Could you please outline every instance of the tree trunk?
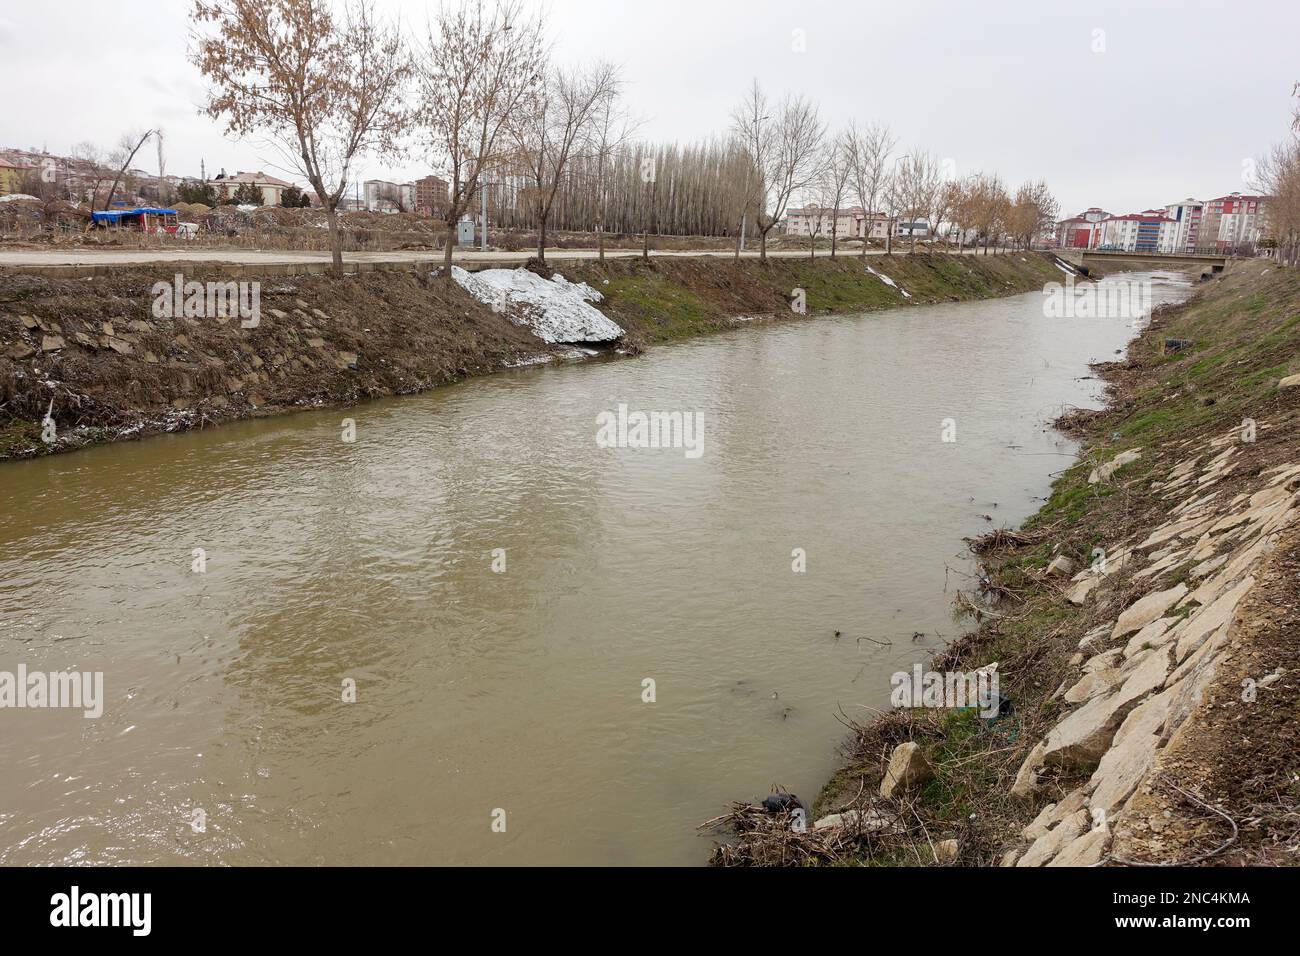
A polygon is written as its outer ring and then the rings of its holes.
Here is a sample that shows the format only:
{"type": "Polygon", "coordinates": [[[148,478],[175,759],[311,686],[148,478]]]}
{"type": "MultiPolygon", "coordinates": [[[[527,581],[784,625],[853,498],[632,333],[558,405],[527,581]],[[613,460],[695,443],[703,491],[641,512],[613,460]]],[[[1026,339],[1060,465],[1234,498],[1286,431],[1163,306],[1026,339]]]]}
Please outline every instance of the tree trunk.
{"type": "Polygon", "coordinates": [[[767,263],[766,241],[767,231],[760,228],[760,262],[767,263]]]}
{"type": "Polygon", "coordinates": [[[830,258],[834,258],[836,254],[837,234],[837,225],[832,230],[831,237],[830,258]]]}
{"type": "Polygon", "coordinates": [[[453,217],[449,216],[447,222],[447,237],[446,246],[444,252],[444,282],[449,285],[452,280],[452,264],[453,248],[457,238],[456,223],[453,217]]]}
{"type": "Polygon", "coordinates": [[[597,230],[598,250],[598,260],[603,263],[605,260],[605,239],[602,219],[598,218],[596,226],[597,230]]]}
{"type": "Polygon", "coordinates": [[[541,264],[545,265],[545,244],[547,216],[539,216],[538,237],[538,259],[541,264]]]}
{"type": "Polygon", "coordinates": [[[337,209],[332,203],[326,202],[326,209],[327,221],[331,251],[331,275],[335,278],[342,278],[343,274],[342,253],[342,240],[337,217],[337,209]]]}

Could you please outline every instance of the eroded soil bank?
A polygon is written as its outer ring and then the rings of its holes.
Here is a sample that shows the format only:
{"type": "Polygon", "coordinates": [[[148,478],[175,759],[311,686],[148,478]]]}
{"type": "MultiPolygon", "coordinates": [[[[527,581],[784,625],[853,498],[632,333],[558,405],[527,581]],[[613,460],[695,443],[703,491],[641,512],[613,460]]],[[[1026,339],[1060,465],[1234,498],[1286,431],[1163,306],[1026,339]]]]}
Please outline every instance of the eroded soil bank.
{"type": "Polygon", "coordinates": [[[1011,703],[996,719],[983,720],[972,710],[895,710],[853,729],[843,770],[825,787],[802,833],[791,816],[738,803],[724,821],[740,834],[715,849],[713,863],[767,865],[818,864],[1023,866],[1295,864],[1299,850],[1297,755],[1300,751],[1300,600],[1296,583],[1300,544],[1300,273],[1243,261],[1181,305],[1160,309],[1122,362],[1098,366],[1109,385],[1106,409],[1069,416],[1058,424],[1084,442],[1080,460],[1057,481],[1048,504],[1019,531],[993,533],[971,541],[988,571],[978,594],[962,602],[982,623],[933,661],[937,671],[971,672],[996,665],[1001,695],[1011,703]],[[1172,338],[1190,343],[1180,350],[1166,347],[1172,338]]]}
{"type": "MultiPolygon", "coordinates": [[[[154,283],[174,281],[174,267],[129,269],[93,279],[65,280],[10,273],[0,274],[0,459],[29,457],[104,442],[217,425],[225,421],[315,407],[348,405],[370,398],[411,393],[521,364],[562,359],[573,350],[547,344],[505,316],[437,277],[403,272],[364,273],[337,280],[315,275],[263,281],[260,289],[261,321],[257,328],[242,328],[239,318],[159,318],[154,316],[154,283]],[[42,440],[42,421],[48,414],[55,424],[53,441],[42,440]]],[[[619,350],[632,354],[649,345],[708,333],[758,318],[801,318],[790,307],[802,289],[807,316],[1023,293],[1063,277],[1052,256],[1016,253],[994,256],[906,255],[803,260],[658,259],[585,264],[566,275],[603,293],[599,308],[626,331],[619,350]]],[[[239,281],[237,271],[209,267],[186,271],[183,281],[239,281]]]]}

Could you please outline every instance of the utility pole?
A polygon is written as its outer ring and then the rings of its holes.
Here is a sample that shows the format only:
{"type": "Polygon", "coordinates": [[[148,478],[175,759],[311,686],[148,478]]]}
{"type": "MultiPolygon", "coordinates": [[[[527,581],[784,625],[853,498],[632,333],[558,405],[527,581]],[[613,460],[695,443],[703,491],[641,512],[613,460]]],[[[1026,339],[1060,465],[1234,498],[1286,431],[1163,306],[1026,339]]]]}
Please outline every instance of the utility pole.
{"type": "Polygon", "coordinates": [[[481,251],[486,253],[488,245],[487,236],[488,227],[487,222],[487,190],[489,183],[485,182],[480,185],[481,193],[481,251]]]}

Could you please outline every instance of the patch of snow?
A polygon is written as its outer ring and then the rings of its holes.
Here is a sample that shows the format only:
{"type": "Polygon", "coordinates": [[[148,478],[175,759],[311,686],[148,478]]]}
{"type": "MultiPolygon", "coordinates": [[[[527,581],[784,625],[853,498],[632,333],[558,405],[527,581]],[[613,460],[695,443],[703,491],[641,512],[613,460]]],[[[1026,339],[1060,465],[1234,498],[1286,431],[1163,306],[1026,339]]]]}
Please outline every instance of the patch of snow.
{"type": "Polygon", "coordinates": [[[28,194],[16,193],[10,193],[12,194],[0,195],[0,202],[7,202],[23,200],[28,200],[39,201],[37,197],[28,194]]]}
{"type": "Polygon", "coordinates": [[[1053,263],[1057,266],[1056,267],[1066,274],[1074,278],[1077,274],[1074,270],[1067,267],[1058,260],[1053,263]]]}
{"type": "Polygon", "coordinates": [[[868,265],[866,268],[867,272],[878,278],[887,285],[898,290],[906,298],[911,298],[911,295],[904,289],[900,287],[888,276],[878,272],[868,265]]]}
{"type": "Polygon", "coordinates": [[[624,330],[588,303],[603,300],[602,294],[583,283],[571,283],[558,273],[549,281],[525,269],[489,269],[471,273],[458,266],[452,266],[452,278],[477,300],[502,311],[510,320],[527,327],[544,342],[553,343],[612,341],[622,337],[624,330]]]}
{"type": "Polygon", "coordinates": [[[556,356],[549,354],[541,354],[524,358],[514,362],[506,362],[504,367],[512,369],[548,364],[554,361],[556,356]]]}

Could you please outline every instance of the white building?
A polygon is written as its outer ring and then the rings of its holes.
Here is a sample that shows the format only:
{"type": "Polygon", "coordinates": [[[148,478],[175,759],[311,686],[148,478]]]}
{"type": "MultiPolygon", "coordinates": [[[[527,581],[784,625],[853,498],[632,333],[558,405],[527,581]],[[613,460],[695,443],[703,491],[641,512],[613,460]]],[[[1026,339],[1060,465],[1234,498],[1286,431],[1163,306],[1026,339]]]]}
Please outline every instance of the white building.
{"type": "Polygon", "coordinates": [[[1165,207],[1166,215],[1177,224],[1170,230],[1167,243],[1162,245],[1160,251],[1182,253],[1195,251],[1200,237],[1200,227],[1205,204],[1190,197],[1180,202],[1171,204],[1165,207]]]}
{"type": "Polygon", "coordinates": [[[833,224],[838,238],[886,238],[889,221],[889,217],[882,213],[869,214],[860,206],[843,209],[835,209],[809,204],[802,208],[792,208],[788,210],[784,231],[786,235],[807,236],[815,235],[820,238],[830,238],[833,224]]]}
{"type": "Polygon", "coordinates": [[[363,183],[364,207],[367,211],[376,212],[414,211],[416,204],[416,187],[414,183],[398,184],[386,181],[370,180],[363,183]]]}
{"type": "Polygon", "coordinates": [[[1101,221],[1101,235],[1098,248],[1102,250],[1148,252],[1167,251],[1173,247],[1178,223],[1166,215],[1164,209],[1146,211],[1142,213],[1110,217],[1101,221]]]}

